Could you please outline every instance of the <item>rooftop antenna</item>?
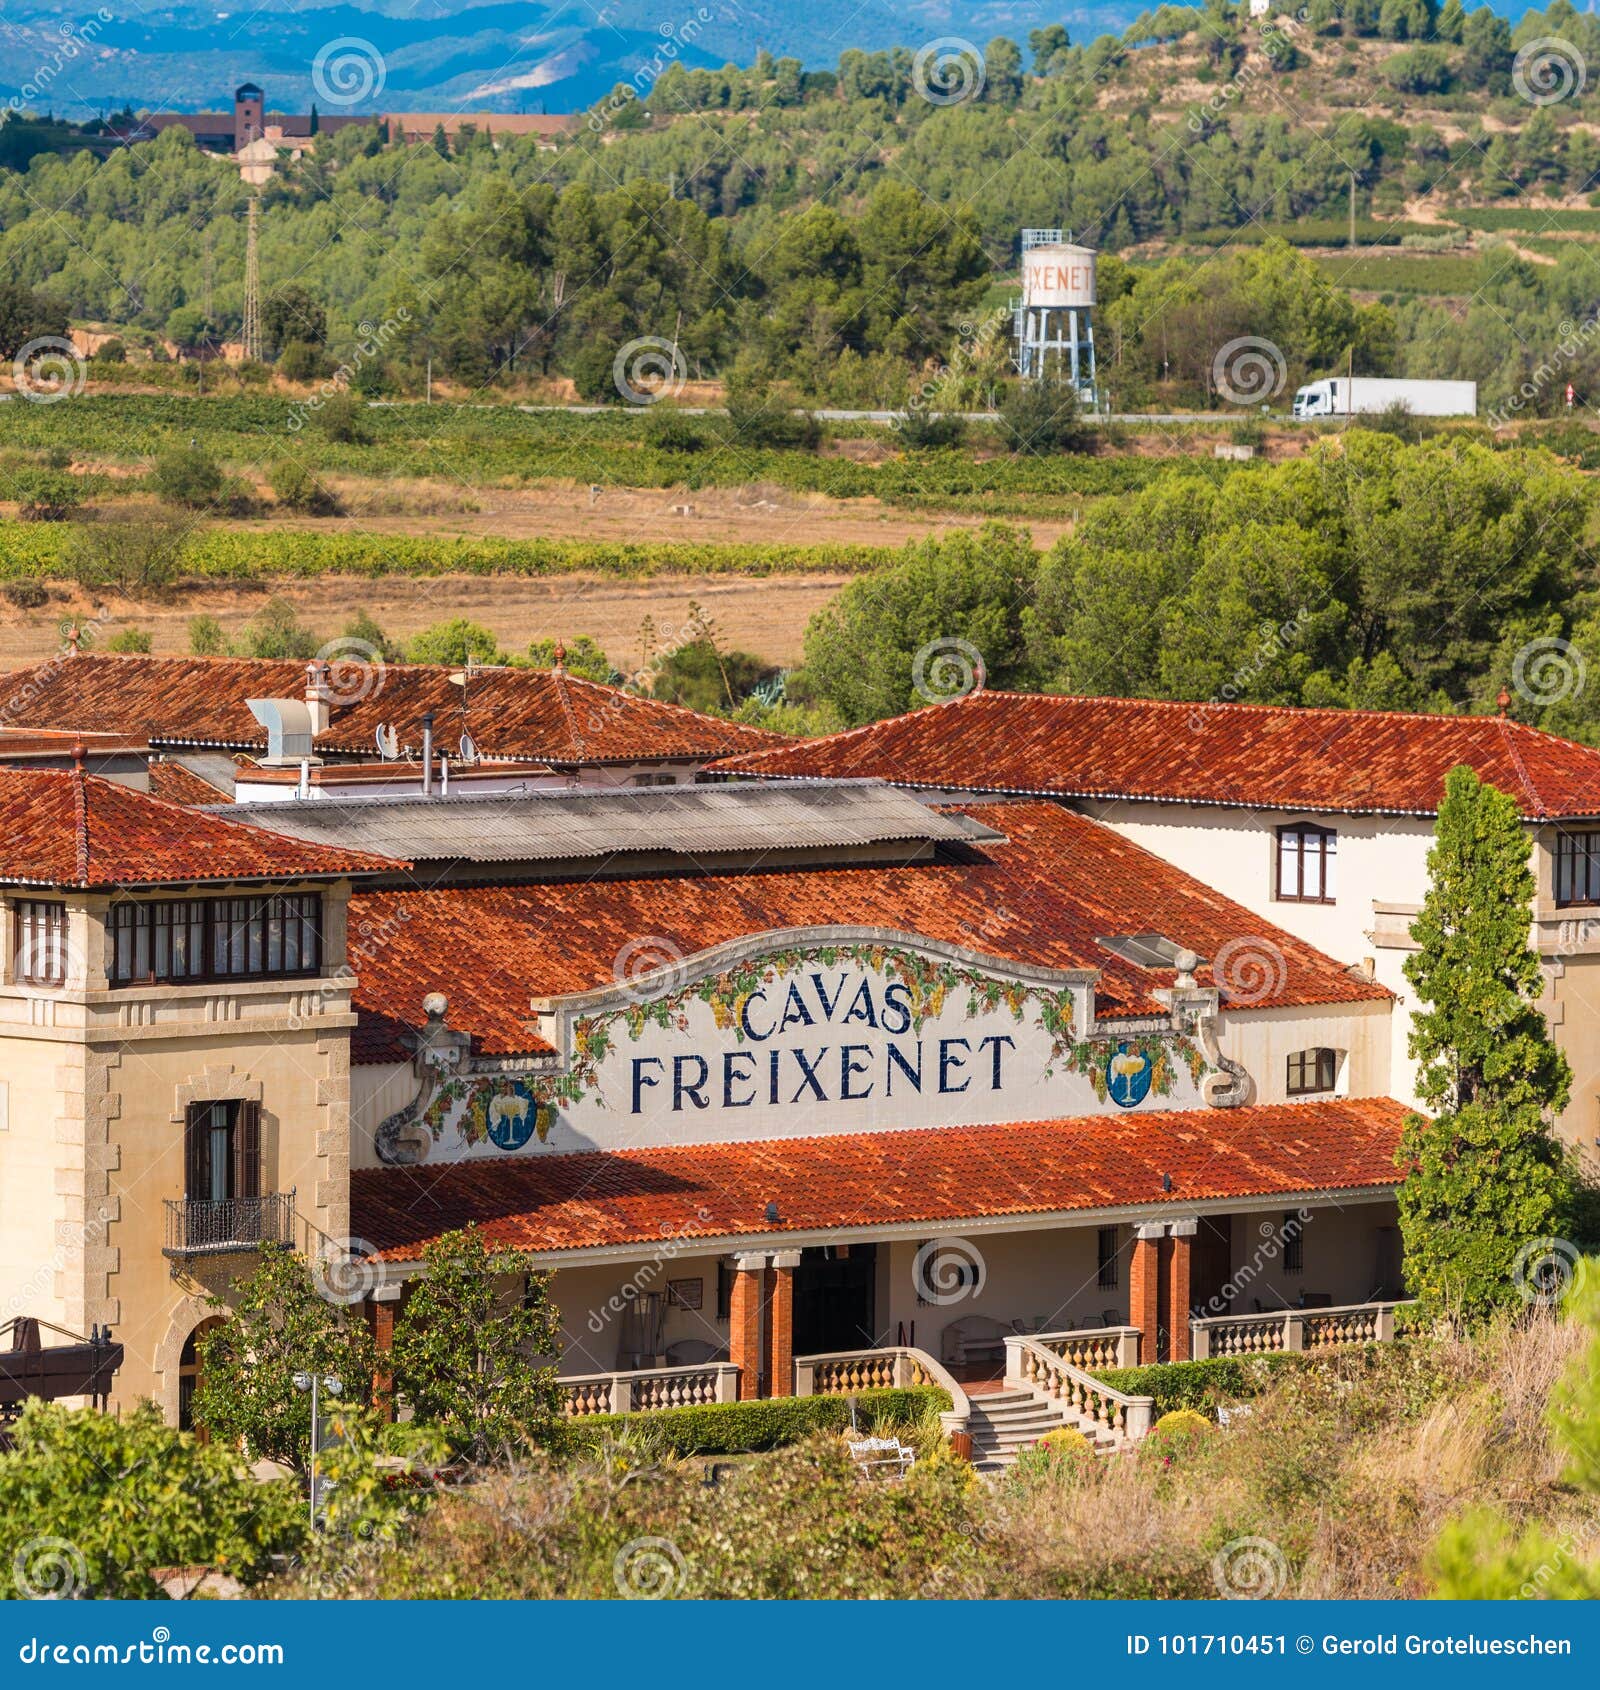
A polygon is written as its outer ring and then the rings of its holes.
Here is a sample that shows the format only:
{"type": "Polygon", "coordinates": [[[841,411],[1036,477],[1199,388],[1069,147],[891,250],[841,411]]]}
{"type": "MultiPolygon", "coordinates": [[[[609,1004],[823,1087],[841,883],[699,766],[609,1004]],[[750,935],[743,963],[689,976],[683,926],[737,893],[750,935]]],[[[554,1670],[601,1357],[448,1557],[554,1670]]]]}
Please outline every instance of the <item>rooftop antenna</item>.
{"type": "Polygon", "coordinates": [[[259,297],[260,286],[258,242],[259,195],[253,192],[248,204],[245,288],[243,331],[243,357],[249,361],[260,361],[262,354],[259,297]]]}
{"type": "Polygon", "coordinates": [[[379,724],[375,734],[376,749],[380,758],[385,761],[392,761],[398,759],[400,748],[397,731],[392,724],[379,724]]]}
{"type": "Polygon", "coordinates": [[[459,751],[462,762],[468,764],[476,764],[479,760],[479,751],[470,733],[464,732],[461,736],[459,744],[459,751]]]}

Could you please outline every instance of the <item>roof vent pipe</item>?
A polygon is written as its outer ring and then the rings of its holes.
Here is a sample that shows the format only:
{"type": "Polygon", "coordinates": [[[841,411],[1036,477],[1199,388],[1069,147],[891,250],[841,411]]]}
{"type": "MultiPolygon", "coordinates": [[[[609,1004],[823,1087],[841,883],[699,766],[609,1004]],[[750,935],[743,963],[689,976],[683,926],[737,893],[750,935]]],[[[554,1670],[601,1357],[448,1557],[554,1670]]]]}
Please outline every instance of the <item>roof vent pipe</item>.
{"type": "Polygon", "coordinates": [[[423,739],[422,752],[422,796],[431,796],[433,792],[433,714],[430,710],[422,716],[423,739]]]}

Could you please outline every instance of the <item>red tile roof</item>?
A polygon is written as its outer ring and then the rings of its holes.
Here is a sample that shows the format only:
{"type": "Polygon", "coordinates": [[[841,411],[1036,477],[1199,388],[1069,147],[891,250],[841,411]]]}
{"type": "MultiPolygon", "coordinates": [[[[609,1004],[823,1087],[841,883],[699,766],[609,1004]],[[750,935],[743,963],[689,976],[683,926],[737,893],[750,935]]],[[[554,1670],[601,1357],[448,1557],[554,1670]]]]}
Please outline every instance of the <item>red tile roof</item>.
{"type": "Polygon", "coordinates": [[[1390,1099],[1337,1100],[1219,1110],[1155,1111],[964,1128],[921,1129],[549,1156],[359,1171],[351,1175],[351,1230],[389,1260],[414,1261],[434,1237],[477,1222],[493,1247],[553,1251],[656,1242],[663,1237],[712,1239],[905,1225],[943,1225],[984,1218],[1183,1205],[1214,1199],[1272,1199],[1392,1188],[1400,1180],[1394,1161],[1406,1107],[1390,1099]],[[764,1218],[769,1201],[777,1205],[778,1222],[764,1218]]]}
{"type": "Polygon", "coordinates": [[[1508,719],[981,692],[824,738],[726,758],[718,769],[772,778],[872,776],[907,785],[957,790],[1176,801],[1354,813],[1432,814],[1437,808],[1447,771],[1463,762],[1512,795],[1529,818],[1600,816],[1600,750],[1570,742],[1508,719]]]}
{"type": "MultiPolygon", "coordinates": [[[[372,754],[378,727],[393,726],[404,744],[420,745],[422,713],[433,711],[439,745],[453,752],[462,733],[469,732],[485,756],[541,759],[561,763],[708,758],[786,743],[780,736],[577,678],[563,671],[506,668],[475,671],[465,689],[452,683],[450,665],[357,665],[335,666],[329,681],[335,700],[329,728],[316,740],[319,751],[372,754]]],[[[304,698],[308,665],[297,661],[78,654],[9,678],[18,704],[7,718],[10,725],[121,733],[163,743],[260,748],[266,734],[246,706],[249,698],[304,698]]]]}
{"type": "MultiPolygon", "coordinates": [[[[1101,1015],[1163,1014],[1150,992],[1173,984],[1171,971],[1146,970],[1105,950],[1096,937],[1154,931],[1210,960],[1231,943],[1222,984],[1225,1003],[1296,1005],[1384,999],[1391,995],[1107,827],[1048,801],[960,805],[963,811],[1007,836],[1004,843],[966,848],[960,860],[725,874],[677,874],[637,880],[592,879],[535,885],[359,892],[351,906],[352,929],[382,936],[354,964],[358,973],[356,1061],[388,1061],[405,1054],[400,1028],[420,1025],[423,994],[437,990],[448,995],[450,1025],[473,1034],[485,1053],[505,1054],[545,1048],[528,1027],[530,998],[586,991],[612,984],[617,957],[630,942],[647,936],[685,957],[725,941],[773,929],[826,925],[879,926],[913,933],[1024,964],[1102,970],[1097,992],[1101,1015]]],[[[1213,983],[1209,965],[1198,972],[1200,984],[1213,983]]]]}
{"type": "Polygon", "coordinates": [[[367,853],[314,845],[202,813],[102,778],[71,771],[0,769],[0,884],[104,887],[196,882],[328,878],[396,868],[394,861],[367,853]]]}
{"type": "MultiPolygon", "coordinates": [[[[150,791],[156,796],[174,803],[193,806],[208,806],[231,801],[229,794],[183,764],[156,757],[148,765],[150,791]]],[[[282,771],[298,780],[298,771],[282,771]]]]}

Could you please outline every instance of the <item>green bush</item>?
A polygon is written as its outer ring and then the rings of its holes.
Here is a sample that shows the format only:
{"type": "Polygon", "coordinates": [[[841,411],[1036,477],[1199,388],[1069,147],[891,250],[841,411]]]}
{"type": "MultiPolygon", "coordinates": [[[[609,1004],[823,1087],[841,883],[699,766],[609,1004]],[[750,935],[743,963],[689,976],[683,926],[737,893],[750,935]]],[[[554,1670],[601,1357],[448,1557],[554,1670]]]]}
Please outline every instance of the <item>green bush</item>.
{"type": "Polygon", "coordinates": [[[274,463],[268,477],[275,499],[286,508],[311,514],[337,514],[340,508],[338,500],[298,459],[284,458],[274,463]]]}
{"type": "Polygon", "coordinates": [[[1255,1397],[1268,1388],[1279,1373],[1304,1366],[1314,1358],[1295,1351],[1242,1358],[1221,1358],[1137,1367],[1096,1370],[1095,1377],[1123,1393],[1153,1398],[1157,1417],[1185,1409],[1206,1409],[1223,1400],[1255,1397]]]}
{"type": "Polygon", "coordinates": [[[150,485],[160,498],[169,503],[189,508],[204,508],[215,505],[222,499],[226,485],[226,479],[220,467],[208,453],[197,447],[178,447],[159,453],[149,477],[150,485]]]}
{"type": "Polygon", "coordinates": [[[6,490],[18,503],[20,517],[25,521],[40,522],[64,521],[83,504],[83,490],[80,482],[70,474],[55,470],[22,470],[9,477],[6,490]]]}
{"type": "MultiPolygon", "coordinates": [[[[815,1396],[803,1398],[786,1398],[651,1411],[646,1418],[632,1415],[602,1415],[566,1422],[563,1442],[574,1452],[592,1451],[627,1429],[646,1429],[672,1455],[721,1455],[767,1451],[795,1444],[815,1431],[842,1431],[850,1426],[850,1399],[842,1396],[815,1396]]],[[[855,1397],[858,1419],[874,1426],[913,1426],[930,1413],[951,1409],[949,1394],[932,1387],[865,1390],[855,1397]]]]}
{"type": "Polygon", "coordinates": [[[120,630],[107,641],[105,649],[108,653],[148,655],[152,650],[152,637],[147,630],[131,627],[120,630]]]}

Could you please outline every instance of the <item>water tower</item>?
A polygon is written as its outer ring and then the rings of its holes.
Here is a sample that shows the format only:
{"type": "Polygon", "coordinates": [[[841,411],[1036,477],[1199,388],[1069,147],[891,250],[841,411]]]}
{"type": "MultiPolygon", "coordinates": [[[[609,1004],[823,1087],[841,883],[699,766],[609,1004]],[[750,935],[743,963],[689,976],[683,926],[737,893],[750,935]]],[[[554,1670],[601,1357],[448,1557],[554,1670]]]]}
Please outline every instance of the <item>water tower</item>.
{"type": "Polygon", "coordinates": [[[1025,229],[1022,233],[1022,297],[1013,310],[1017,369],[1026,380],[1057,372],[1070,381],[1088,409],[1097,404],[1093,317],[1096,294],[1096,252],[1065,239],[1060,229],[1025,229]]]}

